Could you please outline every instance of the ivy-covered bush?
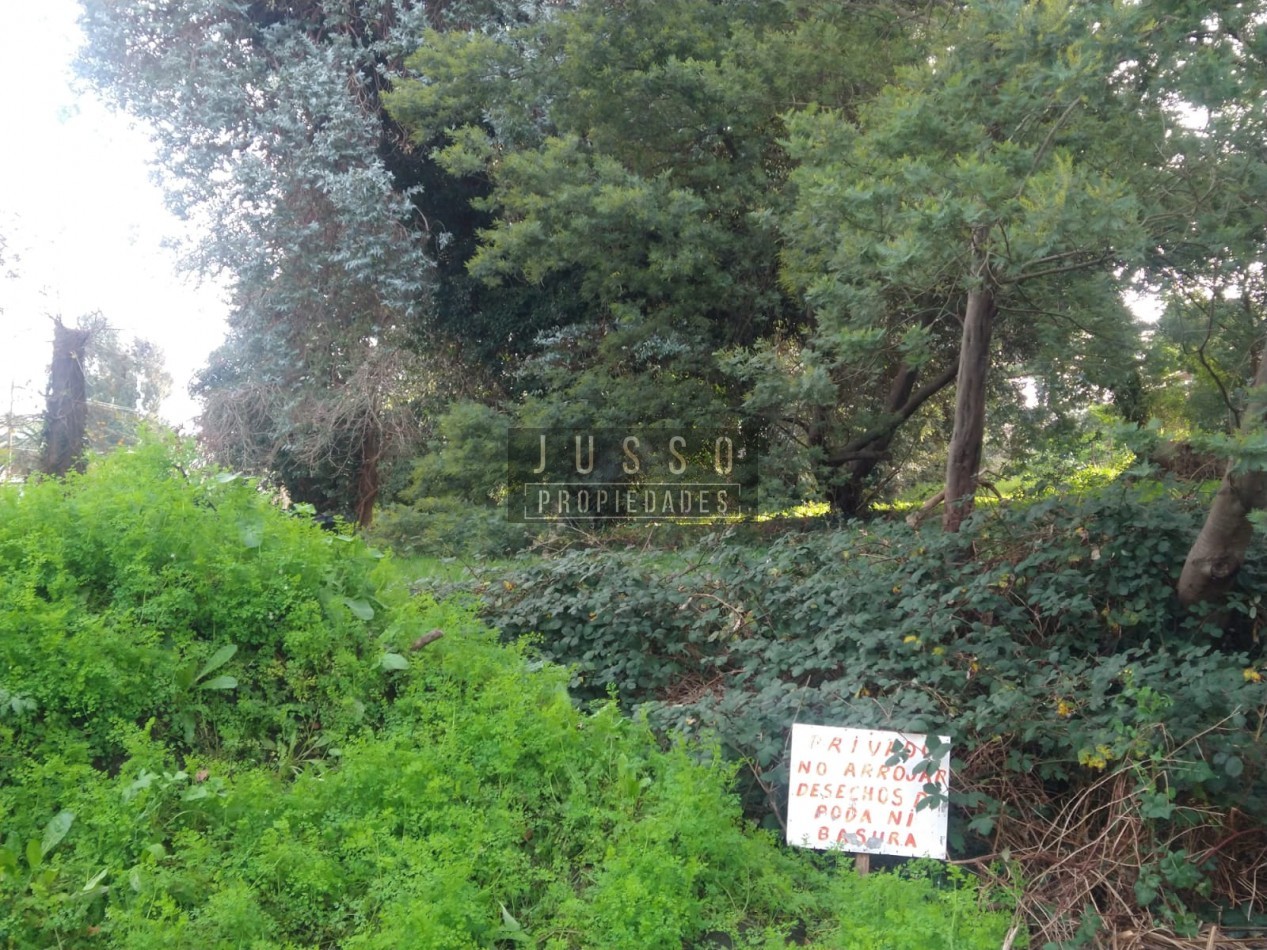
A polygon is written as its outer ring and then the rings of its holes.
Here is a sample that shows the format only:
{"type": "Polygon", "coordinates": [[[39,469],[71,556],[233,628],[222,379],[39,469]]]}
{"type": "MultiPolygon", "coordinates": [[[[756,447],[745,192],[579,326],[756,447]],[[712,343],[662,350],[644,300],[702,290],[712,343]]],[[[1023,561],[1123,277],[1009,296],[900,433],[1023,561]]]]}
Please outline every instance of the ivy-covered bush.
{"type": "Polygon", "coordinates": [[[951,842],[956,858],[1020,861],[1032,896],[1029,906],[1045,936],[1069,941],[1113,922],[1193,929],[1199,917],[1261,918],[1267,873],[1267,748],[1261,741],[1267,710],[1267,669],[1261,639],[1265,561],[1257,545],[1230,601],[1217,612],[1180,609],[1171,586],[1203,513],[1201,506],[1154,482],[1118,482],[1088,497],[1054,497],[982,512],[956,536],[888,521],[791,534],[761,548],[716,534],[669,558],[628,550],[578,550],[481,580],[482,615],[507,636],[537,635],[543,653],[573,669],[572,689],[591,699],[611,690],[663,727],[713,734],[730,757],[747,765],[747,810],[777,826],[787,791],[787,744],[792,721],[948,734],[955,748],[951,842]]]}
{"type": "Polygon", "coordinates": [[[733,771],[714,750],[678,739],[664,743],[612,704],[585,714],[568,697],[566,672],[499,640],[464,608],[411,595],[390,562],[352,537],[327,532],[277,509],[246,479],[196,468],[183,448],[151,443],[99,462],[83,477],[0,488],[0,947],[112,947],[585,948],[784,947],[789,937],[808,947],[994,948],[1004,941],[1011,915],[980,908],[975,883],[953,873],[856,876],[846,862],[787,850],[745,824],[730,786],[733,771]]]}

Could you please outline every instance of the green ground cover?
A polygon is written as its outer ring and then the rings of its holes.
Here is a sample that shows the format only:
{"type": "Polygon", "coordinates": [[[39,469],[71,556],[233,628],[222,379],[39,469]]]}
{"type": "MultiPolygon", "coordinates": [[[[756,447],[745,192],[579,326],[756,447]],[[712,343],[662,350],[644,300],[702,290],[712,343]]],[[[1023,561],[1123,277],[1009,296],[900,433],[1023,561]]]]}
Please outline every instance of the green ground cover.
{"type": "Polygon", "coordinates": [[[1117,929],[1195,932],[1205,922],[1267,924],[1257,884],[1267,870],[1267,746],[1267,664],[1263,643],[1264,546],[1256,543],[1225,605],[1186,609],[1175,598],[1174,581],[1209,500],[1189,486],[1133,476],[983,507],[958,535],[946,535],[937,524],[913,528],[900,516],[774,534],[764,525],[715,530],[675,549],[671,563],[625,542],[521,558],[464,585],[479,598],[481,615],[509,640],[528,636],[543,654],[571,669],[573,694],[597,702],[612,694],[660,728],[712,736],[728,759],[743,764],[737,779],[749,817],[777,830],[789,787],[788,730],[793,721],[947,735],[952,739],[951,856],[987,867],[1007,857],[1025,882],[1023,909],[1040,940],[1071,946],[1117,929]]]}
{"type": "Polygon", "coordinates": [[[246,479],[199,469],[182,447],[152,443],[95,463],[85,476],[0,488],[0,945],[12,947],[420,947],[676,948],[713,946],[881,948],[998,947],[1010,927],[1010,912],[986,904],[973,879],[928,868],[858,878],[847,860],[787,850],[745,821],[732,788],[734,769],[713,747],[657,734],[610,703],[581,711],[568,695],[568,674],[520,645],[505,645],[465,607],[414,594],[392,558],[280,511],[246,479]]]}

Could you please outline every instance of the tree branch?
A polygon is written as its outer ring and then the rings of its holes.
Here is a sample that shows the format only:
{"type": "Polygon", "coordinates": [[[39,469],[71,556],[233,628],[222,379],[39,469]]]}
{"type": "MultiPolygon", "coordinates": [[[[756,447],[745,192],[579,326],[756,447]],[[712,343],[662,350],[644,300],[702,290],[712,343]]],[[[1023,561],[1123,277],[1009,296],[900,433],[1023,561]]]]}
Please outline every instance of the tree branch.
{"type": "Polygon", "coordinates": [[[1039,262],[1076,258],[1073,263],[1061,264],[1037,271],[1023,272],[1013,279],[1010,283],[1018,283],[1042,277],[1051,276],[1081,270],[1106,262],[1111,257],[1111,252],[1106,251],[1097,255],[1086,256],[1086,252],[1072,251],[1064,254],[1054,255],[1039,262]]]}
{"type": "Polygon", "coordinates": [[[956,377],[958,370],[957,365],[950,365],[910,396],[906,403],[883,423],[869,430],[848,443],[836,452],[831,454],[827,461],[829,465],[835,467],[859,457],[861,452],[873,443],[890,435],[913,415],[929,399],[950,384],[956,377]]]}

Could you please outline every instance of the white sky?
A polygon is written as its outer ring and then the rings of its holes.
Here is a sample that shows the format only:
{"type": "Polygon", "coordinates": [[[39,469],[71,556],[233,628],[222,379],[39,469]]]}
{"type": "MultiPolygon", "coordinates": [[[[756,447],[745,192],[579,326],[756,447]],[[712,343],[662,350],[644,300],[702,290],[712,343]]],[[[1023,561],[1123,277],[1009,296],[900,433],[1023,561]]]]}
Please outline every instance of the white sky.
{"type": "Polygon", "coordinates": [[[149,178],[150,147],[145,134],[85,92],[73,90],[70,63],[80,40],[76,0],[0,1],[0,127],[6,131],[0,150],[0,232],[8,241],[6,270],[17,270],[17,279],[0,278],[0,414],[6,412],[12,383],[17,411],[41,410],[52,337],[51,315],[59,314],[69,326],[82,314],[100,310],[121,335],[145,337],[163,349],[174,386],[161,414],[171,423],[186,424],[198,411],[187,392],[189,380],[223,338],[225,309],[220,289],[180,277],[176,253],[163,247],[164,240],[184,236],[186,225],[165,210],[160,192],[149,178]]]}

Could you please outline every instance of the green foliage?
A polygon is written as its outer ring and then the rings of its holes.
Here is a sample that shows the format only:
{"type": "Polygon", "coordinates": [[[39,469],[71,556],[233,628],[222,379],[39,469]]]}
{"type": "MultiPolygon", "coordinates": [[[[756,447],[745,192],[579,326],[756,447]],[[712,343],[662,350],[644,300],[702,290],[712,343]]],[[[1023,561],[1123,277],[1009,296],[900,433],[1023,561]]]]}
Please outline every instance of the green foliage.
{"type": "Polygon", "coordinates": [[[838,469],[836,505],[853,515],[865,485],[855,485],[878,466],[862,450],[900,460],[917,456],[917,442],[945,438],[942,430],[915,432],[904,421],[923,404],[914,397],[930,385],[946,386],[955,378],[968,293],[983,288],[998,309],[992,365],[1011,375],[1011,385],[995,385],[990,393],[992,430],[1032,442],[1052,440],[1054,422],[1117,384],[1132,369],[1139,337],[1114,276],[1140,260],[1145,212],[1135,184],[1155,163],[1153,139],[1164,129],[1152,104],[1109,79],[1135,29],[1125,7],[984,0],[967,4],[943,28],[925,34],[925,54],[854,111],[810,105],[786,113],[785,145],[791,158],[781,277],[787,287],[803,295],[815,318],[797,359],[764,344],[734,355],[736,369],[755,382],[746,407],[767,417],[812,419],[802,425],[817,437],[821,464],[838,469]],[[1035,394],[1043,412],[1021,411],[1035,394]],[[1085,143],[1110,139],[1114,144],[1092,149],[1085,143]]]}
{"type": "Polygon", "coordinates": [[[327,532],[277,509],[249,479],[194,468],[187,448],[150,442],[93,464],[85,475],[0,491],[0,945],[79,947],[249,946],[643,948],[716,945],[780,946],[795,928],[809,947],[861,946],[853,934],[882,933],[892,946],[996,948],[1008,924],[1007,914],[978,908],[972,881],[857,877],[830,859],[788,851],[744,825],[730,786],[734,771],[713,750],[680,739],[665,743],[610,704],[586,714],[569,699],[566,672],[499,641],[464,608],[410,595],[390,562],[348,535],[327,532]]]}
{"type": "Polygon", "coordinates": [[[459,402],[452,405],[435,423],[435,436],[427,446],[428,453],[417,462],[408,486],[401,495],[407,499],[450,497],[476,505],[498,504],[506,488],[507,470],[507,435],[511,422],[504,413],[479,403],[459,402]]]}
{"type": "Polygon", "coordinates": [[[276,477],[298,499],[367,523],[383,479],[378,470],[415,437],[413,404],[428,388],[433,364],[412,359],[410,345],[431,275],[412,194],[418,175],[377,106],[388,64],[399,61],[427,12],[409,3],[384,2],[352,10],[338,3],[225,5],[211,0],[186,0],[162,6],[129,6],[86,0],[81,24],[87,41],[81,52],[80,72],[109,100],[150,124],[170,204],[206,222],[190,264],[231,277],[229,334],[193,385],[206,404],[201,424],[206,450],[222,464],[276,477]]]}
{"type": "Polygon", "coordinates": [[[1199,5],[968,1],[943,18],[912,2],[626,0],[227,4],[203,0],[134,5],[85,0],[83,73],[112,100],[154,125],[174,203],[213,222],[197,262],[234,276],[232,332],[199,379],[208,451],[221,462],[277,478],[294,497],[369,522],[369,508],[392,489],[389,462],[415,452],[428,420],[456,399],[505,400],[523,425],[697,424],[740,417],[769,436],[771,502],[826,501],[850,516],[924,478],[941,463],[965,294],[986,286],[999,306],[990,407],[995,445],[1062,440],[1070,417],[1109,394],[1129,420],[1222,426],[1261,331],[1263,206],[1246,198],[1264,190],[1261,3],[1199,5]],[[1148,342],[1121,302],[1124,288],[1164,291],[1171,311],[1148,342]]]}
{"type": "Polygon", "coordinates": [[[257,755],[262,742],[301,722],[346,721],[351,714],[343,693],[361,695],[369,674],[355,672],[365,626],[345,604],[379,598],[378,562],[367,553],[294,518],[270,517],[251,482],[231,475],[181,475],[187,460],[173,460],[162,445],[150,444],[108,464],[126,469],[115,484],[105,474],[77,485],[64,497],[54,482],[3,496],[5,544],[0,550],[5,609],[0,615],[6,689],[30,697],[42,712],[38,727],[23,734],[20,748],[30,753],[75,734],[87,755],[109,764],[124,754],[117,733],[118,722],[143,723],[152,718],[154,731],[188,752],[210,743],[226,755],[257,755]],[[348,678],[317,686],[317,674],[336,671],[348,678]],[[284,643],[287,660],[275,659],[271,648],[284,643]]]}
{"type": "MultiPolygon", "coordinates": [[[[1127,805],[1141,822],[1145,858],[1168,868],[1166,855],[1244,813],[1263,814],[1267,806],[1267,759],[1254,737],[1267,716],[1259,591],[1266,565],[1257,547],[1221,620],[1177,606],[1171,579],[1202,516],[1198,505],[1152,482],[1119,481],[1084,496],[1050,494],[1024,507],[1005,505],[979,516],[961,538],[884,522],[784,536],[765,549],[714,535],[665,562],[631,551],[578,550],[548,561],[529,561],[479,588],[485,618],[509,636],[535,635],[544,654],[570,667],[578,695],[596,699],[609,689],[662,725],[715,734],[727,754],[747,764],[747,804],[753,816],[779,814],[788,788],[787,735],[792,720],[951,735],[956,753],[951,844],[958,853],[985,851],[1000,827],[1031,828],[1119,776],[1134,790],[1127,805]]],[[[1140,903],[1178,915],[1211,899],[1206,880],[1239,861],[1239,855],[1193,857],[1197,877],[1140,870],[1140,903]]]]}
{"type": "Polygon", "coordinates": [[[527,526],[511,524],[506,519],[504,497],[507,475],[507,431],[510,423],[505,415],[481,404],[458,402],[435,422],[436,437],[427,445],[427,453],[417,460],[408,485],[399,493],[397,502],[384,508],[374,528],[373,537],[401,552],[450,556],[500,557],[520,551],[533,537],[527,526]]]}
{"type": "Polygon", "coordinates": [[[1216,285],[1206,294],[1173,297],[1162,315],[1146,355],[1149,384],[1146,396],[1150,410],[1175,434],[1184,435],[1191,431],[1228,432],[1235,427],[1246,404],[1245,390],[1255,368],[1250,356],[1263,338],[1262,316],[1252,302],[1262,296],[1262,275],[1255,271],[1237,276],[1231,287],[1216,285]],[[1231,293],[1236,299],[1223,299],[1231,293]]]}
{"type": "Polygon", "coordinates": [[[495,33],[427,33],[410,64],[419,78],[398,84],[387,99],[389,109],[455,178],[479,177],[488,193],[475,204],[490,216],[464,262],[472,275],[498,287],[484,298],[518,294],[525,287],[566,290],[580,306],[543,324],[543,310],[511,327],[502,351],[525,355],[511,392],[526,398],[521,425],[701,425],[731,417],[750,383],[717,357],[718,351],[797,333],[804,314],[800,303],[779,286],[777,217],[790,162],[781,143],[783,108],[808,92],[841,107],[880,83],[907,49],[895,10],[877,8],[860,17],[852,6],[838,3],[720,4],[693,0],[625,3],[582,2],[543,21],[495,33]]]}

